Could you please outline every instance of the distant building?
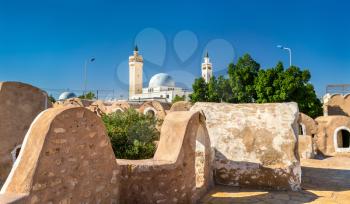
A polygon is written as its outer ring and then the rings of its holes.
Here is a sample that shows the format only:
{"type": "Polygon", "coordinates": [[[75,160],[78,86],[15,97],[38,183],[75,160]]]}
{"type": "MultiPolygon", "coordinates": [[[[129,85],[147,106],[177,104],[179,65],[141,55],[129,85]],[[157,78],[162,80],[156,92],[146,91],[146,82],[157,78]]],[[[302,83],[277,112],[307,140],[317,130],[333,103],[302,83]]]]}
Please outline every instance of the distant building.
{"type": "Polygon", "coordinates": [[[210,61],[209,55],[207,51],[205,58],[204,56],[204,62],[202,64],[202,76],[206,83],[208,83],[211,78],[213,75],[212,67],[212,63],[210,61]]]}
{"type": "Polygon", "coordinates": [[[159,73],[155,75],[150,79],[149,84],[147,88],[142,88],[143,80],[142,82],[143,68],[143,60],[142,56],[138,52],[138,47],[136,46],[134,50],[133,55],[129,57],[129,100],[134,101],[139,101],[154,100],[166,102],[171,102],[177,96],[181,97],[185,96],[185,100],[189,100],[189,95],[191,92],[185,89],[176,86],[175,82],[169,74],[163,73],[159,73]]]}
{"type": "Polygon", "coordinates": [[[72,92],[64,92],[58,97],[60,98],[58,100],[62,101],[63,100],[70,99],[68,98],[73,98],[78,97],[72,92]]]}

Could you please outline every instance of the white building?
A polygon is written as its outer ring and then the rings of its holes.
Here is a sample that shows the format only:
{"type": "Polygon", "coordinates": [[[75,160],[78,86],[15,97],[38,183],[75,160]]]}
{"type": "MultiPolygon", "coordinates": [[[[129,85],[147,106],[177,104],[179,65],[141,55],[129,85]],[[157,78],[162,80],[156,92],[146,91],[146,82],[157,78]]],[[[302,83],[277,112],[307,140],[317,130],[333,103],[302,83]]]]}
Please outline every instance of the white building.
{"type": "MultiPolygon", "coordinates": [[[[143,59],[141,55],[139,55],[137,46],[136,45],[133,55],[129,57],[129,101],[137,101],[156,100],[171,103],[173,99],[177,96],[186,98],[184,99],[189,101],[189,96],[192,92],[182,88],[176,86],[175,82],[169,74],[163,73],[159,73],[155,75],[150,79],[149,84],[147,88],[143,88],[142,85],[143,63],[143,59]]],[[[209,59],[208,52],[202,64],[202,76],[207,83],[212,76],[212,65],[209,59]]]]}
{"type": "Polygon", "coordinates": [[[213,75],[212,72],[212,63],[210,61],[208,52],[207,52],[205,57],[204,58],[204,62],[202,64],[202,76],[204,79],[207,84],[213,75]]]}

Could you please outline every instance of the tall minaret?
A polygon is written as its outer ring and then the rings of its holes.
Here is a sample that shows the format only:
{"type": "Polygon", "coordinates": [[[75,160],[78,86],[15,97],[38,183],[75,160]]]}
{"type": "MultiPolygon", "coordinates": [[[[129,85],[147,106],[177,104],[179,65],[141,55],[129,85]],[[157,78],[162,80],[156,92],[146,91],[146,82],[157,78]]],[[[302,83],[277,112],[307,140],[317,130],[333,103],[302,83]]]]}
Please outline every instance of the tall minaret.
{"type": "Polygon", "coordinates": [[[212,74],[212,63],[210,61],[209,56],[207,51],[205,58],[204,56],[204,62],[202,64],[202,76],[206,83],[208,83],[210,79],[213,75],[212,74]]]}
{"type": "Polygon", "coordinates": [[[143,81],[142,83],[143,65],[143,60],[142,56],[138,54],[138,49],[137,45],[136,45],[132,56],[129,56],[129,98],[136,94],[141,94],[142,92],[142,88],[143,81]]]}

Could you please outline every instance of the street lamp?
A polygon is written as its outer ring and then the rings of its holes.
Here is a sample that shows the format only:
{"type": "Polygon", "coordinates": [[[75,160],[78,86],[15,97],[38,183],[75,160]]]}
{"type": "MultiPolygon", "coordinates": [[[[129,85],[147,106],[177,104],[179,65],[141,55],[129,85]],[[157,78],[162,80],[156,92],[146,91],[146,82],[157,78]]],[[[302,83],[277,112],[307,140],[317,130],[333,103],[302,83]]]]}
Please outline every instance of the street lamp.
{"type": "Polygon", "coordinates": [[[85,60],[84,67],[84,88],[83,95],[84,97],[87,87],[87,67],[88,63],[91,63],[95,61],[95,58],[93,57],[87,60],[85,60]]]}
{"type": "Polygon", "coordinates": [[[281,45],[277,45],[277,48],[287,50],[289,53],[289,63],[291,67],[292,65],[292,52],[290,48],[285,47],[281,45]]]}

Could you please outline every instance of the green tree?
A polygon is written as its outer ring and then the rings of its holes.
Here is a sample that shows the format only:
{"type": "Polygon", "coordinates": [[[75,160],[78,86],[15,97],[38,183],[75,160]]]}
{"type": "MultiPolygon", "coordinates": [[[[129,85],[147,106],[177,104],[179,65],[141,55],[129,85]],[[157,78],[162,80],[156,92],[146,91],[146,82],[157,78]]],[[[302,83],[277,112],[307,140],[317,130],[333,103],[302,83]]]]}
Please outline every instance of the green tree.
{"type": "Polygon", "coordinates": [[[96,99],[96,97],[94,93],[90,91],[90,92],[87,93],[79,96],[77,97],[81,99],[86,99],[91,100],[96,99]]]}
{"type": "Polygon", "coordinates": [[[229,102],[233,101],[232,94],[232,90],[230,86],[229,80],[227,78],[226,80],[224,76],[219,76],[217,80],[218,90],[218,96],[220,100],[218,101],[223,102],[229,102]]]}
{"type": "Polygon", "coordinates": [[[246,103],[255,102],[256,94],[254,86],[254,81],[259,72],[260,66],[249,54],[246,54],[238,59],[237,64],[231,63],[228,68],[229,80],[233,95],[232,101],[239,103],[246,103]]]}
{"type": "Polygon", "coordinates": [[[157,119],[153,116],[141,114],[133,109],[129,109],[124,112],[116,112],[109,115],[103,115],[102,119],[105,125],[109,136],[111,140],[112,147],[114,151],[116,157],[122,159],[145,159],[152,158],[155,152],[156,148],[155,141],[159,140],[159,132],[156,127],[157,127],[157,119]]]}
{"type": "Polygon", "coordinates": [[[190,94],[190,99],[192,103],[199,102],[203,102],[208,101],[208,86],[204,79],[202,77],[195,79],[195,80],[192,86],[193,90],[193,92],[194,93],[190,94]]]}
{"type": "Polygon", "coordinates": [[[48,99],[51,103],[55,103],[56,101],[56,100],[52,95],[51,93],[48,97],[48,99]]]}
{"type": "Polygon", "coordinates": [[[293,102],[291,101],[298,102],[299,110],[312,117],[316,117],[322,114],[322,106],[321,101],[317,97],[313,85],[309,82],[311,75],[308,70],[300,70],[300,68],[293,66],[287,69],[284,69],[283,65],[280,61],[274,68],[264,70],[260,70],[258,75],[255,81],[255,88],[257,97],[256,102],[260,103],[277,102],[293,102]]]}
{"type": "Polygon", "coordinates": [[[183,95],[184,96],[179,96],[177,95],[173,98],[172,103],[174,103],[180,101],[185,101],[185,96],[183,95]]]}
{"type": "Polygon", "coordinates": [[[211,77],[208,83],[207,88],[208,89],[207,92],[207,97],[206,97],[208,102],[220,102],[219,92],[219,88],[218,83],[214,75],[213,77],[211,77]]]}

